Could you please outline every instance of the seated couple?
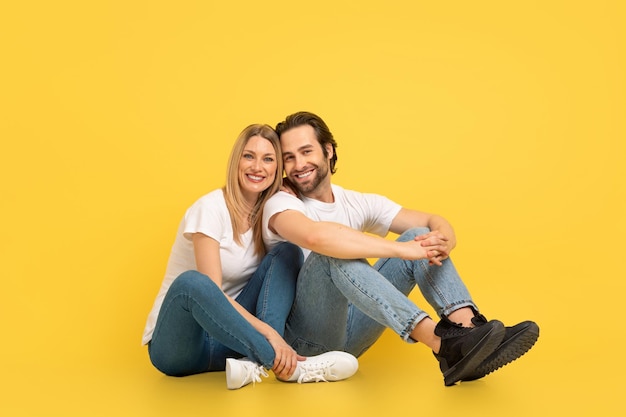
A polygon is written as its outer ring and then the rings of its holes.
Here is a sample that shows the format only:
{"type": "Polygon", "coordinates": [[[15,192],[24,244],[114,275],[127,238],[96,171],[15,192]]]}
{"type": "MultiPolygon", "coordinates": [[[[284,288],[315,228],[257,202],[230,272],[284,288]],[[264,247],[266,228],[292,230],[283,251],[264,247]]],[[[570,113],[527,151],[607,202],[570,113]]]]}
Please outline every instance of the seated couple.
{"type": "Polygon", "coordinates": [[[234,389],[259,381],[271,369],[278,380],[289,382],[339,381],[350,377],[358,370],[358,359],[389,327],[407,343],[421,342],[434,352],[446,386],[481,378],[525,354],[539,338],[538,324],[527,320],[510,327],[497,320],[488,320],[479,310],[449,257],[456,244],[453,228],[442,216],[405,208],[383,196],[352,191],[331,183],[337,159],[336,141],[324,121],[313,113],[299,112],[288,116],[274,128],[260,124],[248,126],[239,136],[231,152],[225,186],[200,198],[189,208],[181,221],[162,283],[142,337],[154,366],[167,375],[182,376],[212,371],[226,371],[227,388],[234,389]],[[438,316],[435,320],[408,298],[416,285],[438,316]],[[400,236],[395,241],[384,238],[389,232],[400,236]],[[373,266],[366,262],[367,258],[379,259],[373,266]]]}

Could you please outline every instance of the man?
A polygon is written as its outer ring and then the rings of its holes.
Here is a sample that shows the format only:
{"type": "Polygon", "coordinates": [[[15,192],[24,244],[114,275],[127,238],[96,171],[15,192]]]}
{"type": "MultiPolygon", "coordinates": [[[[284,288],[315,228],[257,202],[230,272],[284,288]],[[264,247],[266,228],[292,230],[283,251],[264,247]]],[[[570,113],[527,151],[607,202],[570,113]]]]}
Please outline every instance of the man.
{"type": "Polygon", "coordinates": [[[299,274],[296,297],[286,327],[285,339],[302,355],[313,355],[332,350],[343,350],[359,357],[378,339],[387,326],[409,343],[421,342],[431,348],[440,365],[446,387],[458,382],[478,379],[516,359],[529,350],[538,338],[540,328],[533,322],[527,321],[508,328],[496,320],[488,321],[479,311],[448,255],[456,244],[454,231],[447,221],[439,216],[405,208],[382,196],[346,190],[330,182],[337,158],[335,139],[322,119],[312,113],[300,112],[289,116],[277,126],[283,152],[285,177],[299,197],[280,191],[266,203],[263,216],[263,232],[265,242],[270,248],[285,239],[303,248],[306,260],[299,274]],[[407,297],[416,285],[442,320],[437,323],[407,297]],[[389,232],[400,235],[396,242],[384,238],[389,232]],[[380,258],[373,267],[365,258],[380,258]]]}

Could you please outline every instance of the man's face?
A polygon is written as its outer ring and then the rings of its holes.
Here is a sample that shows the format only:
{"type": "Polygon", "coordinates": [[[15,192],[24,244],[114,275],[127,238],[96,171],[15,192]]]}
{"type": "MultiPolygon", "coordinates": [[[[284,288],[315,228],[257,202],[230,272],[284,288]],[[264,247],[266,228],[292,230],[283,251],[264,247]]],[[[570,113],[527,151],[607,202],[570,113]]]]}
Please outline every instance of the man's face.
{"type": "MultiPolygon", "coordinates": [[[[303,125],[287,130],[281,134],[281,146],[283,153],[285,175],[293,184],[300,193],[307,196],[315,191],[321,183],[329,177],[329,159],[324,156],[322,148],[317,140],[313,127],[307,125],[303,125]]],[[[332,147],[329,145],[329,157],[332,157],[332,147]]]]}

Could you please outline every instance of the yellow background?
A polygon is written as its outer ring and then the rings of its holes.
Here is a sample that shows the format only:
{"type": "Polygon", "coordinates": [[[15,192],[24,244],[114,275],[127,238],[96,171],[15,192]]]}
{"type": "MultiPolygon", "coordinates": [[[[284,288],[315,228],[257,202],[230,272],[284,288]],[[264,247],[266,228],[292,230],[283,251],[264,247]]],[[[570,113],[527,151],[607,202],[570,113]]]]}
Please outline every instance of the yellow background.
{"type": "Polygon", "coordinates": [[[625,11],[621,1],[478,1],[474,2],[372,1],[76,1],[5,1],[0,7],[0,172],[1,178],[0,414],[4,416],[309,415],[409,414],[424,415],[623,415],[624,325],[621,306],[624,296],[625,166],[625,11]],[[385,194],[403,205],[445,215],[456,228],[460,244],[452,256],[485,315],[511,323],[530,318],[541,324],[541,339],[527,356],[482,380],[446,389],[431,353],[421,345],[408,346],[389,333],[360,360],[360,371],[349,381],[333,384],[290,385],[267,379],[261,385],[227,392],[223,372],[178,379],[165,377],[151,367],[139,337],[161,279],[177,225],[185,209],[198,197],[223,184],[227,155],[237,134],[251,122],[275,123],[298,109],[313,111],[327,120],[339,143],[336,182],[344,187],[385,194]]]}

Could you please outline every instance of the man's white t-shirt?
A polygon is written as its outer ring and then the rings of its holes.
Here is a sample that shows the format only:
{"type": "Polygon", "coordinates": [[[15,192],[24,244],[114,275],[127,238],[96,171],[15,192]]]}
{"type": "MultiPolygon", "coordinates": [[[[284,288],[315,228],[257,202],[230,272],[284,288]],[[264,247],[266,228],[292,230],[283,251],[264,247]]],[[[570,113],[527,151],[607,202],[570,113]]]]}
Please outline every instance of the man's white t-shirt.
{"type": "MultiPolygon", "coordinates": [[[[298,198],[286,192],[278,192],[267,201],[263,211],[263,238],[266,246],[270,248],[286,240],[270,230],[268,226],[270,218],[276,214],[288,210],[295,210],[301,212],[314,221],[325,221],[339,223],[350,227],[354,229],[384,237],[388,234],[390,225],[402,207],[388,198],[377,194],[363,193],[344,189],[338,185],[332,184],[334,203],[327,203],[304,197],[298,198]]],[[[305,258],[311,252],[306,249],[302,248],[305,258]]]]}
{"type": "Polygon", "coordinates": [[[253,242],[251,229],[241,235],[241,246],[234,242],[231,219],[225,201],[222,189],[213,191],[197,200],[186,212],[181,222],[171,251],[164,278],[145,327],[142,340],[142,344],[147,344],[151,339],[160,309],[164,298],[173,281],[182,273],[189,270],[197,270],[192,239],[193,233],[201,233],[218,241],[220,245],[220,256],[222,272],[222,290],[233,299],[238,296],[261,262],[261,258],[255,254],[255,246],[253,242]]]}

